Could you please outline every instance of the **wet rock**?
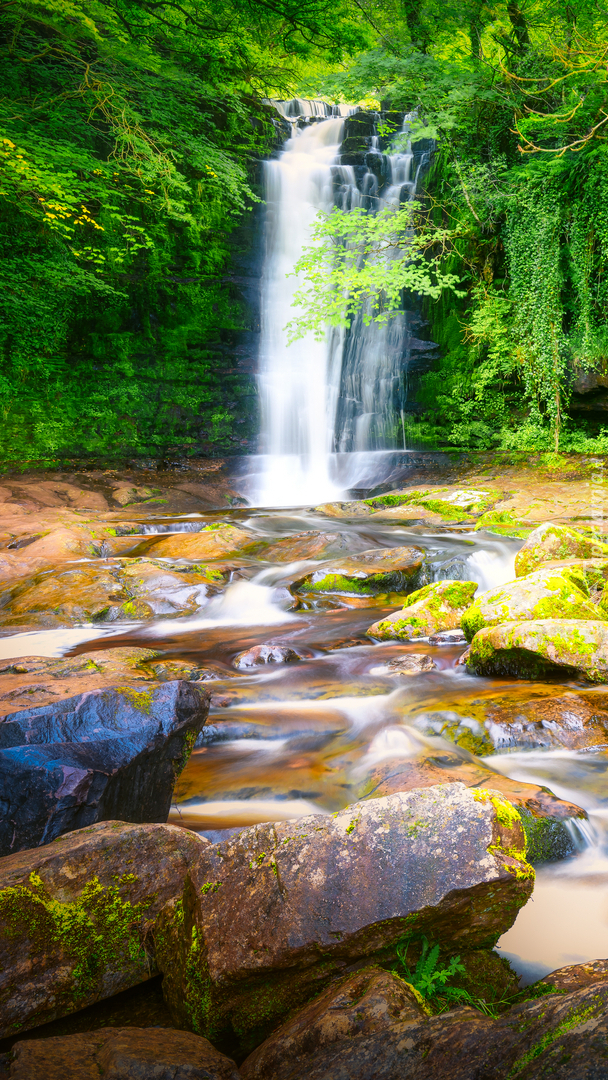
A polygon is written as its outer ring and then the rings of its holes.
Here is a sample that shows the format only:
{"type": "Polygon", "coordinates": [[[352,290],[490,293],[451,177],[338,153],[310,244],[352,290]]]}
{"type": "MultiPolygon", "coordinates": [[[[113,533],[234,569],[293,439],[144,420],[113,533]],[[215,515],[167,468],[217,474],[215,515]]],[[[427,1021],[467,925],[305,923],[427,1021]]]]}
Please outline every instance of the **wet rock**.
{"type": "Polygon", "coordinates": [[[208,699],[203,690],[188,682],[178,681],[140,690],[129,687],[90,691],[50,705],[28,708],[6,715],[0,722],[0,853],[4,855],[49,842],[66,832],[97,822],[117,818],[134,821],[166,821],[175,782],[207,717],[208,699]]]}
{"type": "Polygon", "coordinates": [[[158,561],[141,559],[86,563],[43,573],[21,582],[3,595],[0,611],[0,625],[7,627],[35,626],[52,627],[78,624],[84,621],[105,622],[123,619],[149,619],[157,615],[167,616],[194,613],[203,606],[208,595],[214,593],[223,582],[222,572],[212,567],[170,567],[158,561]]]}
{"type": "Polygon", "coordinates": [[[495,941],[511,924],[531,893],[534,873],[523,858],[525,839],[519,816],[498,793],[472,792],[460,784],[448,784],[357,804],[330,816],[315,816],[251,827],[220,844],[207,847],[190,873],[191,885],[183,911],[167,908],[166,921],[156,936],[165,997],[177,1024],[210,1035],[220,1049],[238,1045],[240,1053],[251,1052],[287,1013],[323,989],[332,975],[394,943],[407,931],[424,932],[437,941],[471,950],[495,941]],[[369,888],[372,881],[382,881],[382,888],[369,888]]]}
{"type": "Polygon", "coordinates": [[[379,640],[388,640],[392,639],[411,640],[428,636],[439,631],[457,629],[463,614],[470,606],[478,586],[476,582],[446,580],[433,583],[411,594],[407,599],[404,608],[380,620],[369,627],[366,634],[379,640]]]}
{"type": "Polygon", "coordinates": [[[408,653],[401,656],[388,660],[386,664],[375,667],[370,670],[370,674],[375,675],[386,674],[390,676],[405,675],[414,675],[435,670],[437,666],[430,655],[422,653],[408,653]]]}
{"type": "Polygon", "coordinates": [[[299,1011],[276,1031],[242,1063],[239,1071],[244,1080],[273,1080],[304,1064],[308,1059],[326,1047],[348,1040],[388,1030],[395,1024],[417,1024],[426,1018],[426,1012],[412,988],[394,975],[378,967],[367,967],[332,984],[329,989],[299,1011]]]}
{"type": "Polygon", "coordinates": [[[558,560],[577,559],[608,558],[608,545],[590,536],[586,536],[571,528],[546,521],[532,532],[515,558],[515,570],[518,577],[525,576],[546,562],[558,560]]]}
{"type": "Polygon", "coordinates": [[[161,490],[157,488],[145,487],[120,483],[111,483],[113,501],[122,507],[151,500],[158,501],[161,494],[161,490]]]}
{"type": "Polygon", "coordinates": [[[514,780],[497,773],[484,763],[447,750],[433,753],[429,751],[425,757],[422,753],[415,759],[403,759],[393,756],[390,760],[374,766],[362,780],[358,794],[361,799],[371,800],[388,796],[398,792],[426,788],[441,784],[461,783],[472,789],[497,791],[519,810],[524,808],[535,818],[545,818],[563,822],[569,818],[587,818],[585,810],[575,804],[559,799],[548,789],[539,785],[514,780]]]}
{"type": "Polygon", "coordinates": [[[464,633],[460,628],[450,630],[440,631],[429,635],[429,644],[436,645],[443,645],[466,644],[467,640],[464,633]]]}
{"type": "Polygon", "coordinates": [[[545,619],[529,622],[510,622],[480,630],[472,640],[466,668],[474,674],[536,679],[575,677],[582,678],[594,683],[608,683],[608,626],[606,622],[569,619],[545,619]]]}
{"type": "Polygon", "coordinates": [[[414,507],[431,512],[438,520],[451,523],[472,521],[496,502],[500,497],[500,493],[494,489],[477,490],[458,487],[428,487],[423,489],[398,491],[365,500],[367,504],[372,506],[376,512],[375,517],[387,516],[387,509],[392,517],[401,516],[404,510],[414,507]]]}
{"type": "Polygon", "coordinates": [[[479,1080],[486,1077],[496,1080],[595,1080],[605,1080],[608,1051],[608,979],[568,994],[550,994],[512,1006],[495,1020],[466,1005],[433,1017],[395,1022],[381,1030],[312,1048],[295,1060],[283,1059],[279,1072],[271,1070],[250,1074],[261,1080],[464,1080],[479,1080]]]}
{"type": "Polygon", "coordinates": [[[234,1062],[217,1051],[207,1040],[188,1032],[158,1028],[129,1028],[101,1028],[94,1032],[44,1039],[23,1040],[17,1044],[9,1075],[14,1080],[131,1080],[234,1080],[238,1080],[239,1073],[234,1062]]]}
{"type": "Polygon", "coordinates": [[[589,599],[587,582],[583,574],[575,568],[561,570],[543,569],[484,593],[462,614],[461,625],[469,643],[480,629],[508,622],[519,622],[525,620],[554,619],[601,620],[604,616],[602,611],[589,599]]]}
{"type": "Polygon", "coordinates": [[[372,595],[388,591],[405,591],[415,583],[422,569],[424,553],[415,547],[379,548],[361,552],[354,556],[319,567],[292,583],[292,592],[372,595]]]}
{"type": "Polygon", "coordinates": [[[8,856],[0,861],[0,1037],[12,1035],[74,1012],[148,979],[158,972],[152,931],[165,904],[182,896],[186,874],[206,842],[183,829],[162,824],[128,824],[116,821],[93,825],[55,840],[52,844],[8,856]]]}
{"type": "Polygon", "coordinates": [[[259,557],[268,562],[287,563],[300,560],[325,558],[331,553],[346,549],[348,545],[348,539],[342,533],[326,533],[310,531],[294,534],[267,545],[255,545],[259,557]]]}
{"type": "Polygon", "coordinates": [[[246,670],[265,665],[298,661],[300,658],[297,652],[289,647],[278,644],[267,643],[255,646],[238,654],[233,661],[235,668],[242,670],[246,670]]]}
{"type": "Polygon", "coordinates": [[[196,561],[221,558],[228,554],[242,549],[253,542],[251,534],[233,525],[223,523],[207,525],[196,533],[179,533],[153,537],[142,542],[131,554],[161,558],[196,560],[196,561]]]}

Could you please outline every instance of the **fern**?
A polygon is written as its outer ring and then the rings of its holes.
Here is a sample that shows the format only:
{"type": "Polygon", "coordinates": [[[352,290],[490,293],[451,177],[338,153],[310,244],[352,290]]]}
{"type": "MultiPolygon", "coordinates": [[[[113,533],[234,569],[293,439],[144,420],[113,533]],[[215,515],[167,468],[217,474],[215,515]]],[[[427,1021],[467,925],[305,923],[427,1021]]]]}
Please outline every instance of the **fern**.
{"type": "Polygon", "coordinates": [[[408,948],[412,940],[411,935],[397,942],[396,951],[399,965],[393,970],[413,986],[426,1001],[439,995],[452,1000],[472,1001],[470,994],[464,989],[448,985],[455,975],[466,973],[466,969],[460,961],[460,956],[453,956],[446,967],[438,968],[440,947],[437,943],[431,947],[426,936],[421,936],[421,953],[414,970],[410,969],[407,959],[408,948]]]}

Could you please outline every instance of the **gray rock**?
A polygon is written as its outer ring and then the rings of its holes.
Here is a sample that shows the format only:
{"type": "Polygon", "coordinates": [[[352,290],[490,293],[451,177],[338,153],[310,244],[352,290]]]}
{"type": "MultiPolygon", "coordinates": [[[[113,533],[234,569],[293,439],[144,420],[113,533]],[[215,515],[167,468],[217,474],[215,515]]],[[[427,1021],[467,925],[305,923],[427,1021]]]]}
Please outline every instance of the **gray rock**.
{"type": "Polygon", "coordinates": [[[396,794],[351,806],[336,814],[255,826],[203,851],[192,872],[186,908],[168,912],[159,937],[159,965],[164,973],[164,994],[176,1023],[213,1038],[214,1044],[233,1053],[249,1053],[290,1010],[306,1001],[335,974],[393,944],[406,932],[416,930],[457,949],[491,946],[511,924],[531,893],[534,873],[524,859],[524,834],[517,811],[497,792],[472,791],[459,782],[396,794]]]}
{"type": "Polygon", "coordinates": [[[370,670],[370,674],[376,675],[383,674],[391,676],[406,675],[410,676],[435,670],[437,666],[430,655],[422,653],[407,653],[402,656],[391,659],[384,665],[375,667],[370,670]]]}
{"type": "Polygon", "coordinates": [[[297,661],[301,658],[291,647],[268,643],[255,646],[248,650],[240,653],[234,658],[234,665],[237,669],[245,670],[271,663],[281,663],[297,661]]]}

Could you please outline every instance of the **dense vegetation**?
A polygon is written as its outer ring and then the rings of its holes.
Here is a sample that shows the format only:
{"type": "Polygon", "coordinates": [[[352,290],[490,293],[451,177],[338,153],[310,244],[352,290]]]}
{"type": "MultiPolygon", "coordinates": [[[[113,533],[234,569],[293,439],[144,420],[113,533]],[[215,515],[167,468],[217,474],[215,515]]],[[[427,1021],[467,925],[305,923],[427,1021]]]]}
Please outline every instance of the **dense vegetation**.
{"type": "Polygon", "coordinates": [[[0,410],[0,458],[11,460],[146,454],[155,456],[238,449],[253,416],[251,379],[239,372],[230,349],[248,314],[230,277],[247,238],[247,222],[258,199],[255,161],[271,151],[276,134],[264,94],[288,92],[303,68],[339,62],[347,50],[355,53],[371,40],[360,18],[352,20],[347,6],[318,0],[300,5],[290,0],[107,0],[8,0],[0,5],[0,52],[3,80],[0,108],[0,410]]]}
{"type": "MultiPolygon", "coordinates": [[[[377,23],[378,47],[359,56],[349,69],[306,85],[347,99],[378,98],[394,109],[417,111],[411,136],[438,139],[433,165],[426,180],[427,204],[416,208],[419,252],[426,242],[427,267],[434,272],[422,286],[432,338],[442,346],[442,358],[424,378],[418,394],[425,414],[410,417],[410,438],[422,442],[487,448],[608,450],[608,428],[603,429],[601,408],[576,423],[576,380],[587,370],[606,376],[608,361],[607,305],[608,299],[608,25],[603,0],[558,3],[553,0],[462,0],[402,0],[377,23]],[[437,299],[437,281],[447,283],[437,299]]],[[[376,302],[376,317],[384,317],[395,302],[396,282],[410,287],[406,229],[401,228],[401,263],[392,265],[389,290],[375,292],[364,261],[356,282],[351,271],[348,283],[376,302]]],[[[375,234],[376,250],[398,241],[400,222],[390,216],[375,234]]],[[[345,227],[337,216],[321,230],[337,239],[345,227]]],[[[339,287],[345,266],[338,260],[333,278],[339,287]]]]}
{"type": "MultiPolygon", "coordinates": [[[[401,243],[403,280],[392,277],[392,303],[400,303],[401,286],[424,293],[431,337],[441,345],[441,358],[423,378],[418,394],[424,413],[410,417],[410,439],[437,445],[608,450],[600,413],[575,422],[573,387],[582,370],[606,371],[608,352],[605,311],[608,298],[608,32],[604,0],[441,0],[82,0],[0,0],[0,51],[4,81],[0,111],[0,408],[0,458],[14,460],[145,454],[157,457],[238,449],[253,431],[252,379],[236,365],[233,346],[248,316],[233,279],[259,198],[256,162],[271,150],[277,136],[265,96],[315,95],[416,112],[413,136],[438,140],[425,198],[414,208],[419,240],[414,262],[407,238],[409,221],[378,223],[361,231],[364,242],[401,243]]],[[[376,317],[390,311],[391,296],[379,295],[367,262],[367,282],[347,278],[352,296],[377,303],[376,317]]],[[[331,307],[325,265],[316,296],[331,307]]]]}

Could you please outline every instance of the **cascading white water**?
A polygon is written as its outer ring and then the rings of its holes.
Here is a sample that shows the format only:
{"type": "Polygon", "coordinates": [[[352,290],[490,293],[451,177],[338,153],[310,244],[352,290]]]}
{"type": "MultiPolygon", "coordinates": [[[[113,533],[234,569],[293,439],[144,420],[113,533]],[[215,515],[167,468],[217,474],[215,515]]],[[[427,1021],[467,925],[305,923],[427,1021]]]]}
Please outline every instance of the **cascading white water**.
{"type": "MultiPolygon", "coordinates": [[[[259,385],[261,400],[261,472],[249,493],[258,505],[293,506],[341,498],[346,487],[359,486],[347,459],[356,451],[356,471],[370,472],[364,457],[367,452],[406,446],[395,434],[405,392],[403,378],[411,355],[426,345],[412,334],[419,315],[400,311],[384,325],[365,325],[361,314],[347,332],[331,329],[320,343],[310,335],[288,346],[285,326],[296,314],[292,299],[300,284],[292,269],[310,240],[311,228],[319,210],[364,208],[373,211],[397,205],[414,196],[420,163],[415,171],[411,145],[388,155],[380,151],[377,136],[371,136],[363,167],[340,162],[339,154],[348,107],[295,99],[272,104],[291,125],[292,135],[278,159],[265,162],[266,214],[266,254],[263,278],[259,385]],[[301,130],[297,123],[313,120],[301,130]]],[[[406,136],[410,118],[406,117],[401,134],[406,136]]]]}
{"type": "Polygon", "coordinates": [[[332,118],[310,125],[301,131],[293,123],[291,136],[278,160],[265,161],[265,176],[267,211],[266,228],[267,247],[262,289],[262,314],[260,364],[262,451],[265,456],[264,469],[256,500],[259,504],[280,506],[299,505],[339,497],[340,491],[330,479],[329,464],[335,407],[330,390],[328,375],[329,350],[327,341],[317,342],[311,334],[288,346],[285,325],[296,312],[291,303],[299,281],[291,274],[304,246],[310,242],[310,230],[319,210],[330,210],[333,204],[332,165],[336,159],[342,138],[344,120],[332,118]]]}

